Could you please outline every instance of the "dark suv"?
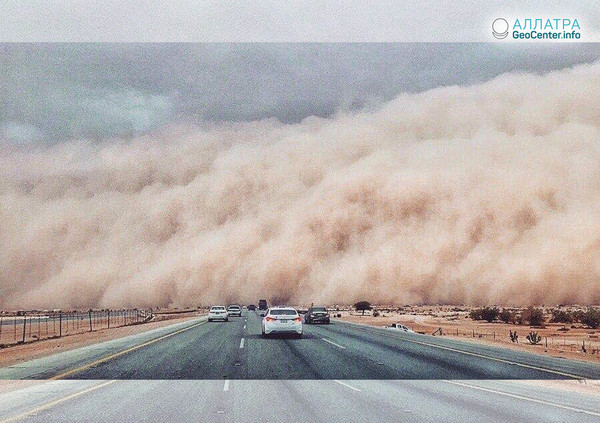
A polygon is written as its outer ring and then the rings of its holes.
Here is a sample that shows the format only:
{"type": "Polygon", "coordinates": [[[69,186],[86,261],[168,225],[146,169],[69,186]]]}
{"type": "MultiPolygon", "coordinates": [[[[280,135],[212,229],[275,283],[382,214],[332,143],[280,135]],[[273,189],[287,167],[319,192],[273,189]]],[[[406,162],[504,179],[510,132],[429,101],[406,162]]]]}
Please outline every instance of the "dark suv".
{"type": "Polygon", "coordinates": [[[330,324],[330,317],[325,307],[312,307],[308,309],[308,310],[303,321],[307,324],[320,323],[330,324]]]}

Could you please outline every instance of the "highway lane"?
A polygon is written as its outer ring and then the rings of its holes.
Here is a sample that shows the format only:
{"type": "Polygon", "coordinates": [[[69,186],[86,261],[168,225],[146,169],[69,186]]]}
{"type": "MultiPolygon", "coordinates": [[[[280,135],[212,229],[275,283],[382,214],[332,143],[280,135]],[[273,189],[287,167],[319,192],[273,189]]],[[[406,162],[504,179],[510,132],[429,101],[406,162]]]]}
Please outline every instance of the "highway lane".
{"type": "Polygon", "coordinates": [[[58,422],[85,422],[89,421],[113,423],[137,421],[142,422],[170,421],[185,422],[273,422],[308,421],[312,423],[337,421],[352,422],[376,421],[419,422],[549,422],[600,422],[600,393],[581,393],[573,390],[572,382],[563,381],[564,386],[547,387],[540,382],[526,384],[518,381],[450,381],[366,380],[227,380],[135,380],[99,381],[51,381],[0,394],[0,423],[20,421],[33,423],[58,422]]]}
{"type": "Polygon", "coordinates": [[[201,319],[164,329],[160,332],[144,335],[141,340],[131,336],[129,341],[97,346],[93,349],[73,351],[0,370],[0,379],[41,379],[53,377],[77,379],[339,379],[345,380],[372,379],[542,379],[581,378],[600,379],[600,366],[589,363],[560,359],[437,337],[392,332],[388,330],[336,322],[324,326],[306,325],[303,339],[283,337],[263,338],[260,333],[260,317],[255,312],[244,312],[243,318],[233,318],[228,322],[205,322],[201,319]]]}

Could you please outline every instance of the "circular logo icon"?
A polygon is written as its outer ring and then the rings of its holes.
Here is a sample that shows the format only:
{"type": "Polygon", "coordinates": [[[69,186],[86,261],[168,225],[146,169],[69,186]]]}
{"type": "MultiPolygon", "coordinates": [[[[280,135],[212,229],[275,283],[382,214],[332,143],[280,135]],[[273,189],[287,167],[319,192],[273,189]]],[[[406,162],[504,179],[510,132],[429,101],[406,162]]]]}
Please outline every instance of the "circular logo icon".
{"type": "Polygon", "coordinates": [[[509,29],[509,25],[507,21],[505,19],[501,18],[497,18],[492,24],[492,33],[495,38],[500,39],[504,39],[508,34],[509,29]]]}

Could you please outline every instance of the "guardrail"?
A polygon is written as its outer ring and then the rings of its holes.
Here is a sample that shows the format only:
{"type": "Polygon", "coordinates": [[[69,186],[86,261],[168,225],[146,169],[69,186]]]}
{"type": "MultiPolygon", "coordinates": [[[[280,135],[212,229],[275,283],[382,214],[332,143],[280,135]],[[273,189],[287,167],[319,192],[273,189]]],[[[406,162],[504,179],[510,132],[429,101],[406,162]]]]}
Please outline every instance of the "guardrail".
{"type": "Polygon", "coordinates": [[[128,309],[119,310],[97,310],[62,312],[20,312],[16,314],[0,314],[0,348],[15,345],[46,339],[58,338],[64,336],[143,323],[153,318],[152,310],[128,309]]]}

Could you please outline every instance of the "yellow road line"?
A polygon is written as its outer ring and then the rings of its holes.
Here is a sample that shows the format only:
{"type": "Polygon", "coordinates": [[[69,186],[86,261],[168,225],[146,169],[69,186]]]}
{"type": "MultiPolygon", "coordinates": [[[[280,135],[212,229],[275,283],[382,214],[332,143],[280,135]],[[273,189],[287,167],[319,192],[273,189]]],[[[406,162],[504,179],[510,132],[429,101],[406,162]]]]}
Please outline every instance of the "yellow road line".
{"type": "Polygon", "coordinates": [[[42,405],[20,414],[0,421],[0,423],[10,423],[21,420],[32,415],[55,406],[66,401],[70,400],[85,394],[101,388],[113,383],[117,381],[111,380],[106,382],[105,382],[67,396],[50,402],[42,405]]]}
{"type": "MultiPolygon", "coordinates": [[[[521,367],[545,372],[576,379],[585,379],[584,377],[564,372],[544,368],[499,358],[492,357],[485,355],[462,350],[455,348],[438,345],[425,342],[408,339],[390,334],[390,337],[404,341],[436,348],[455,352],[467,355],[504,363],[521,367]]],[[[379,331],[372,331],[372,333],[377,333],[381,335],[385,334],[379,331]]],[[[347,321],[342,323],[348,323],[347,321]]]]}
{"type": "Polygon", "coordinates": [[[600,416],[600,413],[588,410],[573,407],[565,405],[537,399],[533,398],[505,392],[494,389],[486,388],[469,384],[452,381],[443,381],[443,382],[460,386],[467,387],[473,389],[510,397],[544,405],[547,405],[579,413],[582,413],[594,416],[600,416]]]}
{"type": "Polygon", "coordinates": [[[72,369],[49,378],[49,380],[56,380],[61,379],[88,369],[94,366],[108,361],[144,347],[189,330],[206,323],[206,321],[203,321],[196,324],[168,334],[160,337],[115,353],[106,356],[80,367],[72,369]]]}

